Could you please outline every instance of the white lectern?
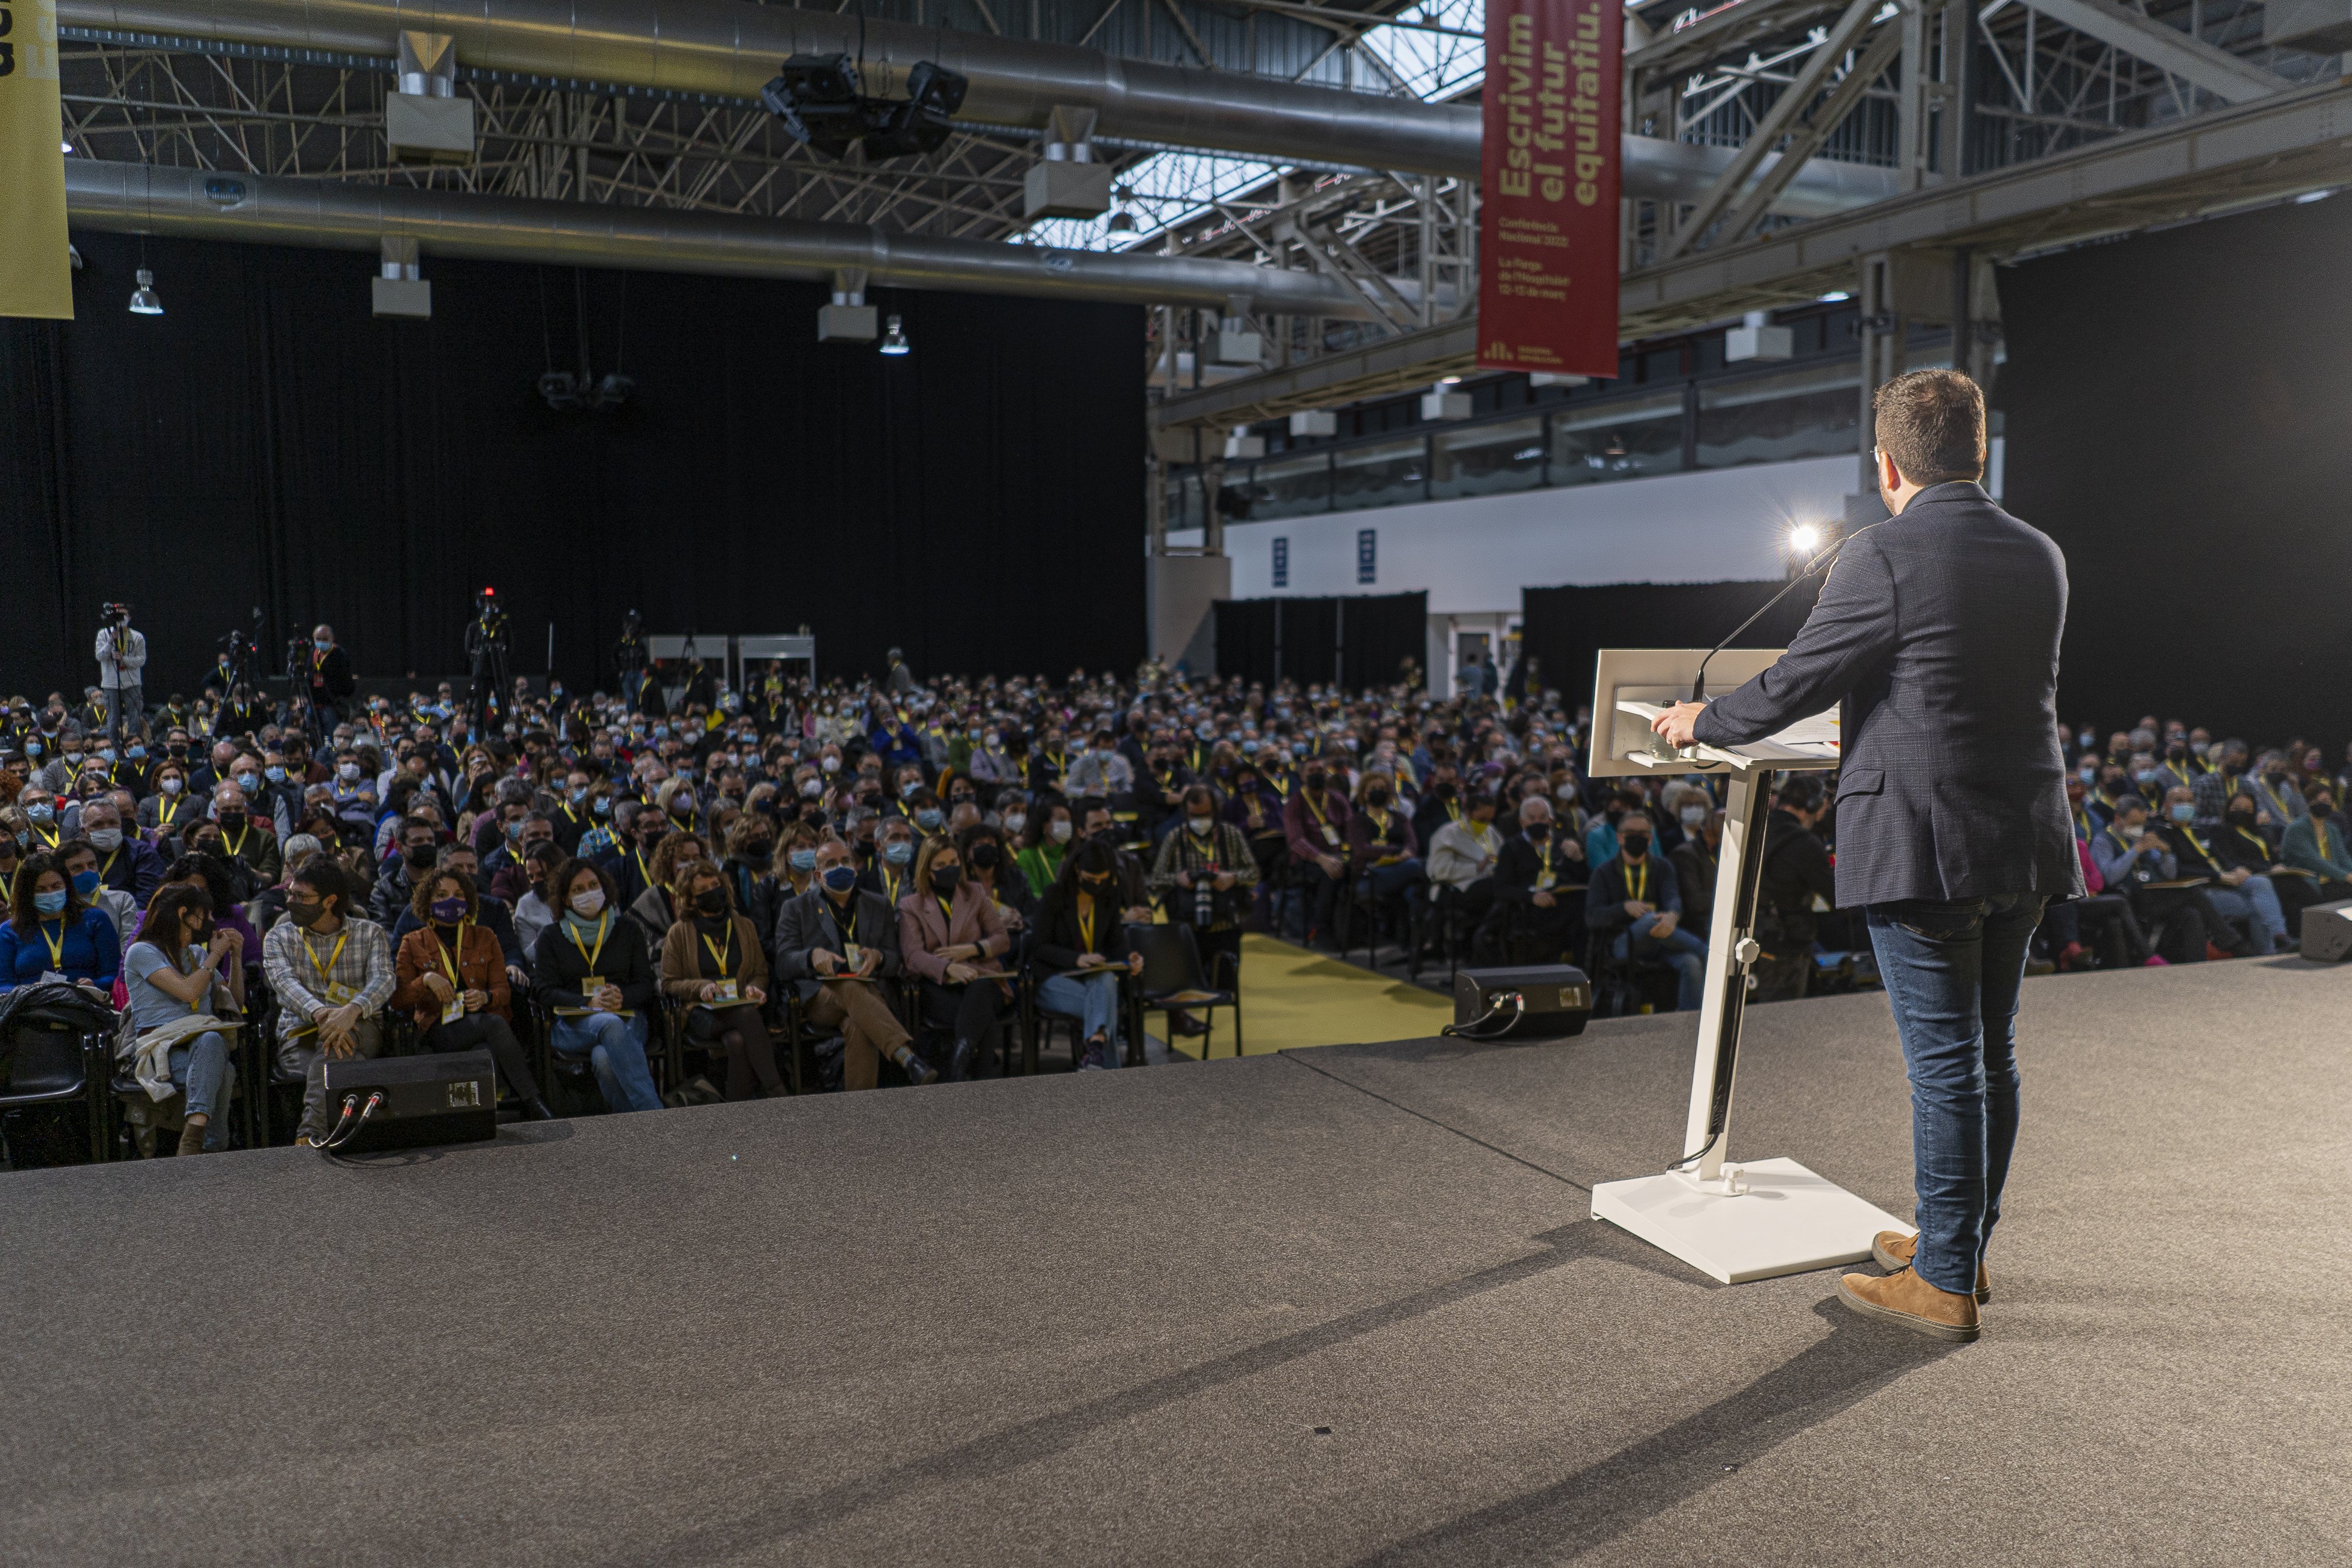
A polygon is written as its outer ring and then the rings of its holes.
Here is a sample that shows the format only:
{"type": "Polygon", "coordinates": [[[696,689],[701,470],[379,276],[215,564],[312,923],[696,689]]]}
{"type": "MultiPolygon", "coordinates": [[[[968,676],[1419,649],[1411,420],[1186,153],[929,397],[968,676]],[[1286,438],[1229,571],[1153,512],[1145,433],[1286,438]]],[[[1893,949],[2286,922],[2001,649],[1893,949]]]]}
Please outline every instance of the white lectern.
{"type": "MultiPolygon", "coordinates": [[[[1657,709],[1689,696],[1706,650],[1612,650],[1600,653],[1593,705],[1592,776],[1719,774],[1728,777],[1726,813],[1683,1160],[1664,1173],[1597,1185],[1591,1211],[1723,1282],[1735,1283],[1862,1260],[1877,1231],[1910,1228],[1787,1157],[1734,1164],[1726,1158],[1734,1082],[1749,969],[1760,952],[1754,936],[1772,772],[1826,769],[1838,765],[1836,714],[1822,714],[1752,746],[1670,748],[1649,728],[1657,709]]],[[[1771,665],[1781,650],[1725,649],[1705,665],[1713,690],[1728,691],[1771,665]]]]}

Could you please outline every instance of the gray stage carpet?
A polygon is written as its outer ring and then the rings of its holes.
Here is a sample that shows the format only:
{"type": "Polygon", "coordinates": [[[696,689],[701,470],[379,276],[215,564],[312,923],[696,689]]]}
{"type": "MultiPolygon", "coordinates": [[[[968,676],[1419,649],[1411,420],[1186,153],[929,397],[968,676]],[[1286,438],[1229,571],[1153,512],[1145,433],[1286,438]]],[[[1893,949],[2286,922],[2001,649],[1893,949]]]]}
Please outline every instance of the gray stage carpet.
{"type": "MultiPolygon", "coordinates": [[[[293,1150],[0,1177],[0,1563],[41,1564],[1539,1563],[2340,1564],[2352,1559],[2352,1243],[2345,1025],[2352,973],[2281,960],[2028,982],[2027,1116],[1981,1343],[1952,1348],[1846,1314],[1826,1273],[1722,1288],[1587,1216],[1591,1182],[1654,1169],[1677,1154],[1691,1051],[1687,1019],[1626,1019],[1555,1045],[1481,1047],[1423,1040],[1151,1070],[588,1120],[341,1167],[293,1150]]],[[[1756,1009],[1738,1088],[1734,1155],[1795,1156],[1896,1213],[1909,1213],[1907,1098],[1883,999],[1864,996],[1756,1009]]]]}

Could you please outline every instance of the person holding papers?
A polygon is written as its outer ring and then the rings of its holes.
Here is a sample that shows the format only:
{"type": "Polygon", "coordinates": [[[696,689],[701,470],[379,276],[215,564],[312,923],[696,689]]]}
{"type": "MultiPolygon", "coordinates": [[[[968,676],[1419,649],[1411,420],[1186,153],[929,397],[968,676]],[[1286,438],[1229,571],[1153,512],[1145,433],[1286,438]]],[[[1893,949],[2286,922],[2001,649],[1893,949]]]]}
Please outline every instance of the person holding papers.
{"type": "Polygon", "coordinates": [[[551,883],[561,894],[562,916],[541,936],[533,956],[532,971],[537,994],[555,1016],[549,1043],[557,1056],[589,1059],[608,1109],[615,1112],[661,1109],[646,1055],[650,1012],[656,998],[656,977],[640,926],[621,914],[611,878],[593,862],[574,858],[559,872],[551,883]]]}
{"type": "Polygon", "coordinates": [[[777,1068],[774,1044],[760,1011],[768,996],[769,964],[752,919],[734,908],[731,879],[721,867],[705,859],[682,866],[674,884],[673,900],[677,917],[666,933],[660,957],[662,990],[670,999],[689,1004],[684,1030],[690,1043],[721,1050],[727,1061],[725,1098],[730,1101],[782,1096],[789,1092],[777,1068]]]}
{"type": "Polygon", "coordinates": [[[1863,908],[1912,1082],[1917,1235],[1882,1232],[1873,1250],[1887,1276],[1845,1275],[1837,1293],[1852,1308],[1946,1340],[1976,1340],[1990,1286],[1985,1260],[2020,1124],[2014,1022],[2028,944],[2047,899],[2080,897],[2084,888],[2065,799],[2054,696],[2068,591],[2064,556],[2049,538],[1999,508],[1979,485],[1988,449],[1982,391],[1964,373],[1928,369],[1894,378],[1874,396],[1875,476],[1890,518],[1849,537],[1802,629],[1772,667],[1713,703],[1677,703],[1652,726],[1674,746],[1751,744],[1843,700],[1835,888],[1840,907],[1863,908]]]}

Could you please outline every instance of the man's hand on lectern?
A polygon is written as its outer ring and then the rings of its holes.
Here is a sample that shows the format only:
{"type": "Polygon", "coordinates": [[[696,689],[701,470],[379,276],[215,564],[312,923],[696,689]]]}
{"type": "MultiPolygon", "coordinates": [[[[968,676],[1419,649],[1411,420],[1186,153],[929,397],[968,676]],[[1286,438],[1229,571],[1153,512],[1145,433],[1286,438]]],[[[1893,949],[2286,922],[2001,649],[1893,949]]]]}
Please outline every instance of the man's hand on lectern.
{"type": "Polygon", "coordinates": [[[1695,745],[1694,728],[1696,718],[1706,705],[1699,702],[1679,702],[1653,720],[1652,728],[1676,747],[1695,745]]]}

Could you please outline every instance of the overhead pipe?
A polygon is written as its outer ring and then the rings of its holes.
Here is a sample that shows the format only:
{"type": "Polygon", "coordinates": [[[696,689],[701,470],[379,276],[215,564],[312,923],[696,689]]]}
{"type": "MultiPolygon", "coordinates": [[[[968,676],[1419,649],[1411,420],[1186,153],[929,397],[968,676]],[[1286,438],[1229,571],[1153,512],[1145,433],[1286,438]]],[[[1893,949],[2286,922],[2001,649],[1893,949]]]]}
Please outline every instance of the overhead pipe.
{"type": "MultiPolygon", "coordinates": [[[[913,65],[927,58],[962,74],[971,85],[958,118],[976,123],[1042,128],[1055,107],[1097,110],[1102,135],[1307,163],[1337,164],[1475,178],[1480,171],[1481,112],[1475,105],[1438,104],[1229,71],[1211,71],[1118,57],[1090,48],[736,0],[59,0],[59,24],[79,36],[236,43],[297,54],[391,58],[403,29],[450,36],[459,66],[586,88],[600,84],[751,101],[790,54],[858,54],[870,93],[898,97],[913,65]]],[[[1623,189],[1628,196],[1690,200],[1735,152],[1631,135],[1624,139],[1623,189]]],[[[1773,208],[1801,217],[1840,211],[1895,194],[1893,171],[1812,159],[1773,208]]]]}
{"type": "Polygon", "coordinates": [[[864,269],[870,286],[1132,303],[1215,306],[1245,297],[1257,312],[1368,319],[1375,314],[1360,294],[1341,281],[1318,273],[1266,268],[1238,261],[1079,250],[894,234],[864,225],[782,221],[695,210],[606,205],[492,196],[412,186],[288,179],[72,157],[65,161],[69,223],[92,229],[376,253],[385,238],[412,238],[426,256],[745,277],[830,280],[845,269],[864,269]]]}

